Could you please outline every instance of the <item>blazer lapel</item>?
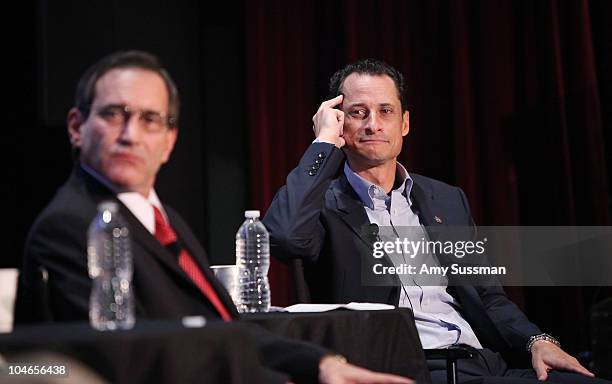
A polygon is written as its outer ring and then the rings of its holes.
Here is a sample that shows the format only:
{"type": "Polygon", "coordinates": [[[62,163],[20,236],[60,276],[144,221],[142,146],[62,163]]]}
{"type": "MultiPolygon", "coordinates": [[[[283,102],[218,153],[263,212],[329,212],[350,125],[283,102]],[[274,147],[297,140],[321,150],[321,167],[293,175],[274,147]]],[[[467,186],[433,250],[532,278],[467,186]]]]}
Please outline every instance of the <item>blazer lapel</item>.
{"type": "Polygon", "coordinates": [[[128,222],[132,236],[132,240],[144,248],[160,262],[174,273],[191,282],[191,281],[178,264],[177,259],[177,255],[175,255],[167,248],[162,245],[140,222],[131,212],[129,209],[122,204],[122,213],[128,222]]]}
{"type": "MultiPolygon", "coordinates": [[[[444,242],[444,234],[449,228],[444,221],[444,217],[441,212],[436,212],[436,207],[435,196],[432,191],[428,190],[423,186],[414,181],[411,191],[411,199],[414,206],[420,222],[424,227],[430,240],[435,241],[439,240],[444,242]]],[[[442,253],[436,255],[442,265],[450,265],[450,261],[447,255],[442,253]]]]}
{"type": "Polygon", "coordinates": [[[425,226],[430,237],[438,235],[435,232],[429,233],[430,230],[438,226],[442,226],[443,224],[441,217],[436,214],[432,207],[435,203],[435,197],[431,191],[426,191],[424,187],[416,182],[413,183],[410,195],[412,202],[415,205],[419,219],[422,225],[425,226]]]}
{"type": "Polygon", "coordinates": [[[336,212],[339,216],[355,234],[366,245],[370,248],[373,248],[373,239],[368,234],[368,228],[370,224],[369,219],[361,202],[343,174],[333,183],[332,190],[335,196],[336,208],[336,212]]]}
{"type": "MultiPolygon", "coordinates": [[[[203,274],[225,306],[229,311],[233,318],[239,317],[235,304],[225,288],[221,283],[214,275],[211,270],[207,260],[205,251],[189,229],[182,224],[182,220],[175,219],[176,213],[170,209],[166,209],[169,217],[170,223],[177,234],[181,247],[187,250],[200,269],[203,274]]],[[[196,289],[200,292],[199,288],[183,273],[193,286],[196,289]]]]}
{"type": "MultiPolygon", "coordinates": [[[[377,239],[377,230],[374,234],[370,228],[370,222],[364,207],[361,201],[342,172],[338,179],[332,185],[332,189],[335,199],[335,205],[332,209],[342,220],[358,238],[370,251],[369,255],[372,255],[373,248],[373,244],[377,239]]],[[[365,291],[366,296],[365,300],[371,302],[383,302],[397,305],[399,298],[399,286],[401,282],[395,274],[392,278],[396,285],[379,286],[373,287],[365,291]]],[[[387,266],[392,266],[393,264],[386,253],[383,259],[387,266]]],[[[374,261],[373,257],[367,258],[366,256],[366,260],[374,261]]]]}

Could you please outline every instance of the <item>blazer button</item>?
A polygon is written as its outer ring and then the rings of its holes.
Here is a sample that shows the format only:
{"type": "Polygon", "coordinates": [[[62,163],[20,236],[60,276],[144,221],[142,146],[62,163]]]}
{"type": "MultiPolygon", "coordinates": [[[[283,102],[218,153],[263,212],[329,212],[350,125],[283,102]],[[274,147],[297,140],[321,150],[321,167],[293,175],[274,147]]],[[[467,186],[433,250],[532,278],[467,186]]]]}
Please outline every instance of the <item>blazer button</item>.
{"type": "Polygon", "coordinates": [[[311,168],[313,170],[318,170],[320,168],[320,164],[316,163],[312,165],[311,168]]]}
{"type": "Polygon", "coordinates": [[[326,157],[326,153],[325,152],[321,152],[317,154],[317,158],[322,159],[324,159],[326,157]]]}
{"type": "Polygon", "coordinates": [[[317,171],[318,170],[309,170],[308,173],[311,177],[312,176],[316,175],[317,171]]]}

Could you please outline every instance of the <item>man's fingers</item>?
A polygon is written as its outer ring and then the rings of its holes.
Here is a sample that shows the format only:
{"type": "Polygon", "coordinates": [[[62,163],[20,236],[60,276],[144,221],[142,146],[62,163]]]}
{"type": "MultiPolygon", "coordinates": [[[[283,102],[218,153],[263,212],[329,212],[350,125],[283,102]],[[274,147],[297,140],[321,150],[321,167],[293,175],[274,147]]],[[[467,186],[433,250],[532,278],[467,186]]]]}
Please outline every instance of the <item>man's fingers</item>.
{"type": "Polygon", "coordinates": [[[381,373],[375,372],[358,372],[361,374],[352,378],[356,383],[364,383],[397,384],[414,384],[414,381],[411,379],[390,374],[381,373]]]}
{"type": "Polygon", "coordinates": [[[393,375],[384,374],[384,377],[382,377],[380,382],[382,383],[399,384],[414,384],[414,381],[411,379],[403,377],[401,377],[393,375]]]}
{"type": "Polygon", "coordinates": [[[536,373],[537,379],[541,381],[543,381],[547,379],[548,373],[546,364],[541,360],[538,361],[533,363],[533,367],[536,373]]]}
{"type": "Polygon", "coordinates": [[[335,112],[336,118],[338,121],[338,122],[343,124],[344,122],[344,112],[339,110],[334,109],[333,111],[335,112]]]}
{"type": "Polygon", "coordinates": [[[324,101],[319,109],[324,108],[332,108],[342,103],[343,99],[343,95],[341,94],[334,98],[324,101]]]}
{"type": "Polygon", "coordinates": [[[344,118],[344,112],[336,110],[336,117],[339,124],[339,136],[341,137],[343,136],[344,118]]]}
{"type": "Polygon", "coordinates": [[[566,361],[562,364],[560,368],[567,370],[576,372],[587,376],[594,377],[594,374],[588,370],[584,367],[576,360],[577,361],[566,361]]]}

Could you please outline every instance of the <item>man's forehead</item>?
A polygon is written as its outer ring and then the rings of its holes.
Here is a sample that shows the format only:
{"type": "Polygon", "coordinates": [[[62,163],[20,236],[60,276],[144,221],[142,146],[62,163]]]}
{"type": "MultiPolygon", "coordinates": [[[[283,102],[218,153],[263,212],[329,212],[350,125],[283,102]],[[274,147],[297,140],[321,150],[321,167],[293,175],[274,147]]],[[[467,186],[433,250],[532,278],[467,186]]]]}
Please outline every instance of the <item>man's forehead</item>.
{"type": "Polygon", "coordinates": [[[138,68],[116,68],[107,72],[96,81],[95,92],[93,103],[98,104],[129,104],[132,106],[139,106],[151,108],[166,108],[168,104],[168,90],[162,77],[157,73],[150,70],[138,68]]]}
{"type": "Polygon", "coordinates": [[[374,75],[353,73],[344,80],[340,91],[344,94],[344,103],[357,104],[368,102],[374,102],[377,104],[395,104],[400,103],[398,91],[394,81],[387,75],[374,75]]]}

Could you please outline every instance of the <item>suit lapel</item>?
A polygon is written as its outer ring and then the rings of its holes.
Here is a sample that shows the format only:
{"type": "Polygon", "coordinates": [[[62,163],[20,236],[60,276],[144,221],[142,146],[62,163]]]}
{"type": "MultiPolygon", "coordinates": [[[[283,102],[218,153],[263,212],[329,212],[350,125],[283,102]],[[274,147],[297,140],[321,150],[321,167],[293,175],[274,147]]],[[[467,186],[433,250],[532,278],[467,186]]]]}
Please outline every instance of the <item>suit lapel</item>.
{"type": "Polygon", "coordinates": [[[177,256],[173,254],[170,250],[162,245],[140,222],[131,212],[129,209],[122,204],[122,213],[128,222],[132,235],[132,240],[144,248],[171,271],[186,280],[193,284],[191,281],[178,264],[177,260],[177,256]]]}
{"type": "MultiPolygon", "coordinates": [[[[420,184],[414,181],[412,187],[410,195],[420,222],[426,231],[428,236],[431,241],[443,240],[444,231],[449,229],[444,221],[444,215],[436,210],[436,205],[435,196],[432,191],[427,189],[426,186],[420,184]]],[[[442,265],[451,265],[447,255],[443,254],[437,254],[438,260],[442,265]]]]}
{"type": "Polygon", "coordinates": [[[368,238],[366,230],[370,223],[363,205],[343,174],[334,182],[332,188],[335,198],[336,207],[335,211],[345,223],[365,245],[372,249],[372,239],[368,238]]]}
{"type": "Polygon", "coordinates": [[[413,183],[410,195],[412,202],[416,208],[417,213],[421,224],[427,228],[429,237],[434,241],[433,237],[437,237],[437,233],[431,230],[444,225],[439,215],[432,207],[435,205],[435,197],[432,191],[426,190],[424,186],[413,180],[413,183]]]}
{"type": "MultiPolygon", "coordinates": [[[[343,173],[339,177],[332,185],[332,189],[334,196],[334,203],[331,208],[370,251],[371,256],[373,249],[373,243],[376,239],[377,233],[373,237],[369,228],[370,222],[362,203],[343,173]]],[[[401,284],[398,277],[394,275],[392,277],[396,284],[394,285],[371,287],[363,292],[366,296],[364,299],[369,302],[383,302],[397,305],[399,300],[399,284],[401,284]]],[[[386,252],[383,259],[387,266],[393,265],[386,252]]],[[[362,260],[362,262],[366,260],[375,260],[372,258],[362,260]]]]}
{"type": "MultiPolygon", "coordinates": [[[[183,221],[178,219],[174,210],[166,209],[169,217],[170,223],[177,234],[181,246],[189,252],[193,259],[198,265],[201,271],[225,306],[230,312],[234,318],[239,317],[236,307],[227,291],[220,282],[214,275],[211,270],[204,250],[191,231],[184,225],[183,221]]],[[[193,287],[199,290],[192,281],[193,287]]],[[[185,276],[191,283],[191,280],[185,275],[185,276]]]]}

